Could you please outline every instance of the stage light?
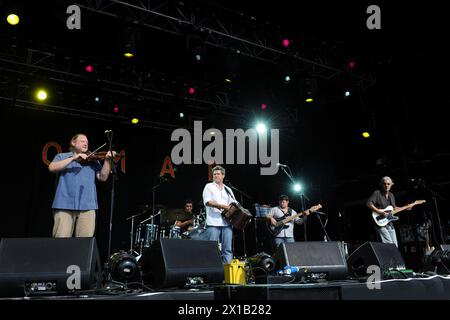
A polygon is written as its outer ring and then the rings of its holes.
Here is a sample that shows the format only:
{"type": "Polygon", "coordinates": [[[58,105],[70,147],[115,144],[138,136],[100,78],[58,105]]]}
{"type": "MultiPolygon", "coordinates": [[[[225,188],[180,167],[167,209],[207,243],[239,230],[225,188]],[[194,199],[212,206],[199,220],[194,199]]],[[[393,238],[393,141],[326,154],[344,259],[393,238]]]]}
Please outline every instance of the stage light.
{"type": "Polygon", "coordinates": [[[97,96],[94,98],[95,102],[99,103],[101,99],[99,98],[101,97],[97,96]]]}
{"type": "Polygon", "coordinates": [[[275,260],[268,254],[264,252],[262,252],[254,255],[249,258],[249,264],[251,272],[253,276],[253,277],[262,276],[264,276],[273,273],[275,269],[275,260]]]}
{"type": "Polygon", "coordinates": [[[118,105],[115,105],[113,109],[114,114],[115,113],[118,113],[120,111],[118,105]]]}
{"type": "Polygon", "coordinates": [[[40,89],[36,91],[36,98],[40,101],[45,101],[47,99],[48,95],[46,91],[42,89],[40,89]]]}
{"type": "Polygon", "coordinates": [[[265,124],[260,122],[260,124],[259,122],[256,126],[256,131],[260,134],[262,134],[266,132],[267,130],[266,126],[265,125],[265,124]]]}
{"type": "Polygon", "coordinates": [[[93,72],[94,69],[92,65],[88,65],[85,67],[85,71],[90,73],[93,72]]]}
{"type": "Polygon", "coordinates": [[[140,121],[139,120],[138,118],[132,118],[131,122],[133,123],[131,124],[136,124],[140,121]]]}
{"type": "Polygon", "coordinates": [[[194,87],[189,87],[188,92],[188,93],[192,95],[195,94],[196,91],[194,87]]]}
{"type": "Polygon", "coordinates": [[[231,79],[227,78],[225,78],[224,81],[228,83],[231,83],[232,82],[231,79]]]}
{"type": "Polygon", "coordinates": [[[286,38],[282,40],[282,45],[285,47],[289,47],[290,43],[290,40],[286,38]]]}
{"type": "Polygon", "coordinates": [[[17,25],[20,21],[20,19],[18,15],[14,13],[10,13],[12,14],[8,14],[7,18],[7,22],[11,25],[17,25]]]}
{"type": "Polygon", "coordinates": [[[124,251],[120,251],[120,252],[113,254],[110,259],[110,265],[111,275],[114,280],[121,282],[127,282],[136,278],[140,272],[139,268],[138,263],[135,257],[131,255],[124,251]]]}
{"type": "Polygon", "coordinates": [[[182,119],[183,119],[185,115],[183,114],[185,113],[181,112],[179,114],[179,118],[182,119]]]}
{"type": "Polygon", "coordinates": [[[364,131],[363,133],[362,131],[362,137],[368,139],[366,138],[370,138],[370,133],[368,131],[364,131]]]}
{"type": "Polygon", "coordinates": [[[302,185],[298,183],[295,183],[293,187],[294,191],[299,192],[302,190],[302,185]]]}
{"type": "Polygon", "coordinates": [[[350,60],[349,62],[348,60],[347,67],[350,69],[354,69],[356,66],[357,65],[355,61],[354,60],[350,60]]]}
{"type": "Polygon", "coordinates": [[[287,74],[284,78],[284,82],[287,83],[289,83],[291,81],[291,77],[288,75],[287,74]]]}
{"type": "Polygon", "coordinates": [[[351,94],[350,91],[349,92],[348,90],[344,92],[344,96],[346,97],[350,97],[351,94]]]}
{"type": "Polygon", "coordinates": [[[309,103],[313,102],[315,97],[316,97],[318,90],[318,84],[316,79],[312,78],[307,78],[300,81],[300,90],[301,94],[305,100],[305,101],[309,103]]]}
{"type": "Polygon", "coordinates": [[[125,52],[123,55],[127,58],[131,58],[135,55],[133,53],[129,52],[125,52]]]}
{"type": "Polygon", "coordinates": [[[268,109],[267,108],[267,104],[263,103],[261,105],[261,109],[264,110],[268,109]]]}

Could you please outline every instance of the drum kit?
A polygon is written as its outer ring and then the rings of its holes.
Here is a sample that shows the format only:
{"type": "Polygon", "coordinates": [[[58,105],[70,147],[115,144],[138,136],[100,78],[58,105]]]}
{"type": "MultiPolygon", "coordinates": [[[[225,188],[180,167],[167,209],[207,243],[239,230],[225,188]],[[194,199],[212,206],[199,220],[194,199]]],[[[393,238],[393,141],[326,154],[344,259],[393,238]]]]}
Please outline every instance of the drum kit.
{"type": "Polygon", "coordinates": [[[175,225],[175,221],[183,221],[190,218],[183,209],[168,209],[162,205],[155,205],[157,212],[152,214],[152,206],[146,205],[144,206],[138,206],[143,212],[130,216],[125,220],[131,220],[130,241],[130,247],[129,252],[134,255],[141,256],[144,249],[150,247],[154,241],[164,238],[171,239],[184,239],[201,240],[203,232],[206,230],[206,214],[203,207],[198,214],[193,214],[193,224],[187,230],[183,232],[180,227],[175,225]],[[136,224],[134,220],[138,217],[146,214],[150,214],[147,218],[136,224]]]}

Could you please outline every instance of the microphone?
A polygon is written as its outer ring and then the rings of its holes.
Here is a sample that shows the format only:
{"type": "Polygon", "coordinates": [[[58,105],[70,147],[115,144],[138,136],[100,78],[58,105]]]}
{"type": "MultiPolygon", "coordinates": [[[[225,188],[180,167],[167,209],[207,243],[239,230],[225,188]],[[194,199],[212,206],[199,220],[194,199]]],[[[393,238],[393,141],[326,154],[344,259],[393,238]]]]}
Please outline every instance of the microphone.
{"type": "Polygon", "coordinates": [[[279,163],[277,163],[277,166],[282,167],[288,167],[288,165],[279,163]]]}
{"type": "Polygon", "coordinates": [[[106,135],[111,134],[114,132],[111,130],[105,130],[104,132],[106,135]]]}

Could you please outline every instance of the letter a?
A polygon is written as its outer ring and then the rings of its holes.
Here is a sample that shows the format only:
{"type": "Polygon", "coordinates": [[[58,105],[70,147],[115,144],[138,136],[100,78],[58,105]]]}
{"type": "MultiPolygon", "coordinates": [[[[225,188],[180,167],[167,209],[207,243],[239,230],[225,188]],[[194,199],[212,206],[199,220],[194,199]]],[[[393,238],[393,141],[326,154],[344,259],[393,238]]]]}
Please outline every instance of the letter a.
{"type": "Polygon", "coordinates": [[[171,159],[169,156],[166,156],[165,160],[164,160],[162,168],[160,173],[160,177],[164,176],[167,172],[168,173],[170,174],[172,178],[176,178],[175,177],[174,171],[171,159]]]}
{"type": "Polygon", "coordinates": [[[81,28],[81,11],[79,6],[75,5],[71,5],[67,7],[66,13],[71,15],[67,18],[66,23],[67,28],[70,30],[76,29],[80,30],[81,28]]]}
{"type": "Polygon", "coordinates": [[[367,9],[366,13],[371,14],[367,19],[366,24],[368,29],[372,30],[375,29],[381,29],[381,10],[379,6],[375,5],[370,5],[367,9]]]}

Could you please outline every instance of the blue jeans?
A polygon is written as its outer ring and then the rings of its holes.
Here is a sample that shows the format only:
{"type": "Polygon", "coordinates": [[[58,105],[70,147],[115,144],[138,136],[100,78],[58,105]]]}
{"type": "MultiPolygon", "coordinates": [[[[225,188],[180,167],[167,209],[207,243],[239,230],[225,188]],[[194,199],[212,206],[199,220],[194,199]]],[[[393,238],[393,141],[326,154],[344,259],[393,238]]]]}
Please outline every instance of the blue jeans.
{"type": "Polygon", "coordinates": [[[378,236],[383,243],[390,243],[394,244],[398,247],[396,232],[394,226],[390,223],[384,227],[377,227],[377,232],[378,236]]]}
{"type": "Polygon", "coordinates": [[[203,239],[207,240],[218,241],[221,243],[222,259],[224,264],[229,264],[233,258],[232,246],[233,232],[231,226],[208,226],[204,234],[203,239]]]}
{"type": "Polygon", "coordinates": [[[280,245],[283,243],[294,243],[295,241],[293,237],[275,237],[274,240],[275,246],[275,250],[280,245]]]}

